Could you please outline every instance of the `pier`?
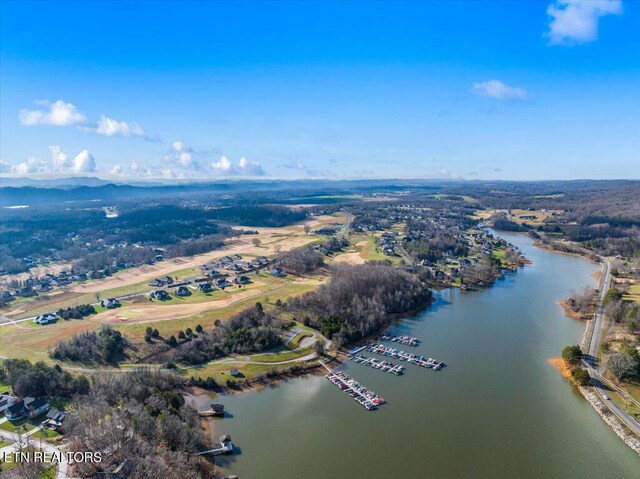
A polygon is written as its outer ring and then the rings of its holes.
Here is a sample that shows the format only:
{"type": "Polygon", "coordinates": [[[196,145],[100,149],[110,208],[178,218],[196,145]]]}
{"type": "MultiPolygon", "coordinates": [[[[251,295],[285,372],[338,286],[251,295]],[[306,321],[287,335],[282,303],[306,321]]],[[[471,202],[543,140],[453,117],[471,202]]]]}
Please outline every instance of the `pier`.
{"type": "Polygon", "coordinates": [[[348,394],[357,402],[370,411],[377,409],[377,407],[385,402],[384,398],[379,396],[353,379],[348,374],[341,372],[335,373],[324,363],[320,360],[320,364],[329,372],[325,377],[342,391],[348,394]]]}
{"type": "Polygon", "coordinates": [[[357,363],[399,376],[404,372],[405,366],[401,365],[396,365],[390,362],[384,360],[380,361],[372,357],[368,357],[360,354],[350,355],[349,358],[357,363]]]}
{"type": "Polygon", "coordinates": [[[420,340],[415,337],[405,336],[407,335],[399,336],[391,333],[387,333],[380,337],[382,340],[389,341],[409,346],[417,346],[420,344],[420,340]]]}
{"type": "Polygon", "coordinates": [[[440,369],[444,366],[444,363],[435,359],[403,351],[396,348],[387,347],[382,344],[370,344],[364,347],[365,349],[370,352],[388,357],[390,357],[426,368],[430,368],[436,371],[440,369]]]}

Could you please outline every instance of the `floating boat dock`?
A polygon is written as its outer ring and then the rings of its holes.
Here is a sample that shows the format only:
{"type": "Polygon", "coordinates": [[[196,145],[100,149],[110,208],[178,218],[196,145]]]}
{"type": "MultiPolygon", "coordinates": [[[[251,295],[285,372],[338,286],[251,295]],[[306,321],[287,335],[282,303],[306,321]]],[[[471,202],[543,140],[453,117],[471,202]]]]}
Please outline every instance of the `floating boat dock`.
{"type": "Polygon", "coordinates": [[[409,346],[417,346],[420,344],[420,340],[415,337],[405,336],[407,335],[399,336],[391,333],[387,333],[381,336],[381,340],[389,341],[409,346]]]}
{"type": "Polygon", "coordinates": [[[365,356],[358,353],[354,355],[350,355],[349,358],[360,364],[384,371],[398,376],[402,374],[406,366],[400,365],[396,365],[390,362],[384,360],[380,361],[372,357],[365,356]]]}
{"type": "Polygon", "coordinates": [[[350,396],[369,411],[377,409],[377,407],[385,402],[384,399],[379,396],[353,379],[345,373],[341,372],[335,373],[329,372],[325,377],[331,382],[344,392],[350,396]]]}
{"type": "Polygon", "coordinates": [[[435,359],[403,351],[398,349],[385,346],[382,344],[370,344],[364,347],[365,349],[370,352],[388,357],[390,357],[426,368],[430,368],[436,371],[440,369],[444,366],[444,363],[435,359]]]}

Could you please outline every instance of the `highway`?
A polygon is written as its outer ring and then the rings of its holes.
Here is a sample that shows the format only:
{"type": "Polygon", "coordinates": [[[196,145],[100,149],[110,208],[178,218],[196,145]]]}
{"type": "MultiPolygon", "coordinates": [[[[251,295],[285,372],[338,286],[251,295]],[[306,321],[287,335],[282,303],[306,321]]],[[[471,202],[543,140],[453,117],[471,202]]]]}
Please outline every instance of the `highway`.
{"type": "Polygon", "coordinates": [[[604,318],[604,298],[611,284],[611,271],[612,267],[610,261],[605,258],[601,258],[603,266],[603,273],[600,282],[600,286],[594,321],[593,329],[589,345],[588,352],[583,358],[583,364],[589,372],[594,391],[597,393],[603,403],[630,429],[640,436],[640,424],[630,415],[623,409],[617,405],[614,401],[607,399],[610,389],[602,380],[602,375],[598,368],[598,352],[601,344],[604,318]]]}

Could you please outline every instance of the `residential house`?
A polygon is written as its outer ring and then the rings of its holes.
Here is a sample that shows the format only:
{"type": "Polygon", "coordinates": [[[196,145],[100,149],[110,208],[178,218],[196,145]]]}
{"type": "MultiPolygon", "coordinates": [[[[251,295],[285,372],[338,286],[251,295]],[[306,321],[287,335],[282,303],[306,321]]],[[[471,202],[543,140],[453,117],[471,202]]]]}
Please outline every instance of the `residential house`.
{"type": "Polygon", "coordinates": [[[33,418],[38,416],[44,413],[49,411],[50,405],[48,401],[42,398],[27,397],[23,400],[25,411],[25,416],[29,418],[33,418]]]}
{"type": "Polygon", "coordinates": [[[166,290],[160,289],[150,293],[150,297],[156,299],[163,301],[169,299],[170,299],[170,297],[166,290]]]}
{"type": "Polygon", "coordinates": [[[121,305],[118,299],[114,298],[107,298],[109,299],[105,299],[101,300],[99,304],[103,307],[109,309],[113,309],[119,307],[121,305]]]}
{"type": "Polygon", "coordinates": [[[225,278],[221,278],[216,281],[216,287],[223,290],[227,287],[233,286],[234,285],[225,278]]]}
{"type": "Polygon", "coordinates": [[[188,287],[187,287],[183,285],[178,287],[174,290],[176,296],[184,297],[185,296],[190,296],[191,292],[188,287]]]}
{"type": "Polygon", "coordinates": [[[55,409],[51,409],[47,414],[45,419],[42,424],[45,428],[46,427],[53,429],[57,429],[61,427],[64,420],[66,416],[66,413],[55,409]]]}
{"type": "Polygon", "coordinates": [[[148,283],[149,286],[155,286],[153,287],[159,286],[163,286],[172,284],[174,281],[172,277],[168,276],[164,276],[164,277],[157,278],[148,283]]]}
{"type": "Polygon", "coordinates": [[[243,276],[245,275],[234,278],[235,283],[241,285],[246,285],[251,283],[252,282],[251,279],[247,276],[243,276]]]}
{"type": "Polygon", "coordinates": [[[275,267],[277,268],[273,268],[270,272],[270,274],[276,277],[285,277],[286,275],[286,274],[281,268],[275,267]]]}
{"type": "Polygon", "coordinates": [[[39,315],[34,319],[34,323],[42,325],[46,325],[51,324],[57,322],[58,316],[54,313],[44,313],[46,314],[39,315]]]}
{"type": "Polygon", "coordinates": [[[25,414],[24,401],[17,401],[5,409],[5,416],[8,420],[13,421],[19,420],[19,419],[23,418],[25,414]]]}
{"type": "Polygon", "coordinates": [[[204,293],[209,293],[213,291],[213,287],[212,287],[211,283],[202,283],[198,285],[198,290],[199,290],[204,293]]]}
{"type": "Polygon", "coordinates": [[[7,408],[13,405],[17,400],[17,398],[13,396],[7,394],[4,394],[0,395],[0,413],[4,412],[7,408]]]}

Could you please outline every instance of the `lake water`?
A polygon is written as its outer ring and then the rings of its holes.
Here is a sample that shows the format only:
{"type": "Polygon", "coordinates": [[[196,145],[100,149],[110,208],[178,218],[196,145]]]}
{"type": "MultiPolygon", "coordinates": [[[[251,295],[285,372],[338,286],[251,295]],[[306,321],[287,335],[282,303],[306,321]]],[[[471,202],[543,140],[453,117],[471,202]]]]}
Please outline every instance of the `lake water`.
{"type": "Polygon", "coordinates": [[[367,411],[321,376],[302,377],[259,392],[220,397],[232,417],[215,421],[216,434],[230,433],[241,454],[219,459],[228,473],[238,474],[240,478],[320,479],[331,478],[585,478],[640,478],[640,458],[621,442],[582,397],[547,361],[566,345],[578,343],[585,324],[565,317],[557,301],[568,296],[570,290],[596,284],[591,276],[599,267],[576,257],[557,254],[533,247],[530,239],[524,235],[502,234],[504,238],[518,245],[533,264],[485,290],[467,293],[450,289],[437,294],[437,301],[426,311],[393,324],[392,331],[419,337],[423,342],[418,348],[400,347],[444,361],[449,366],[438,372],[409,365],[400,378],[350,361],[341,368],[388,401],[375,412],[367,411]]]}

